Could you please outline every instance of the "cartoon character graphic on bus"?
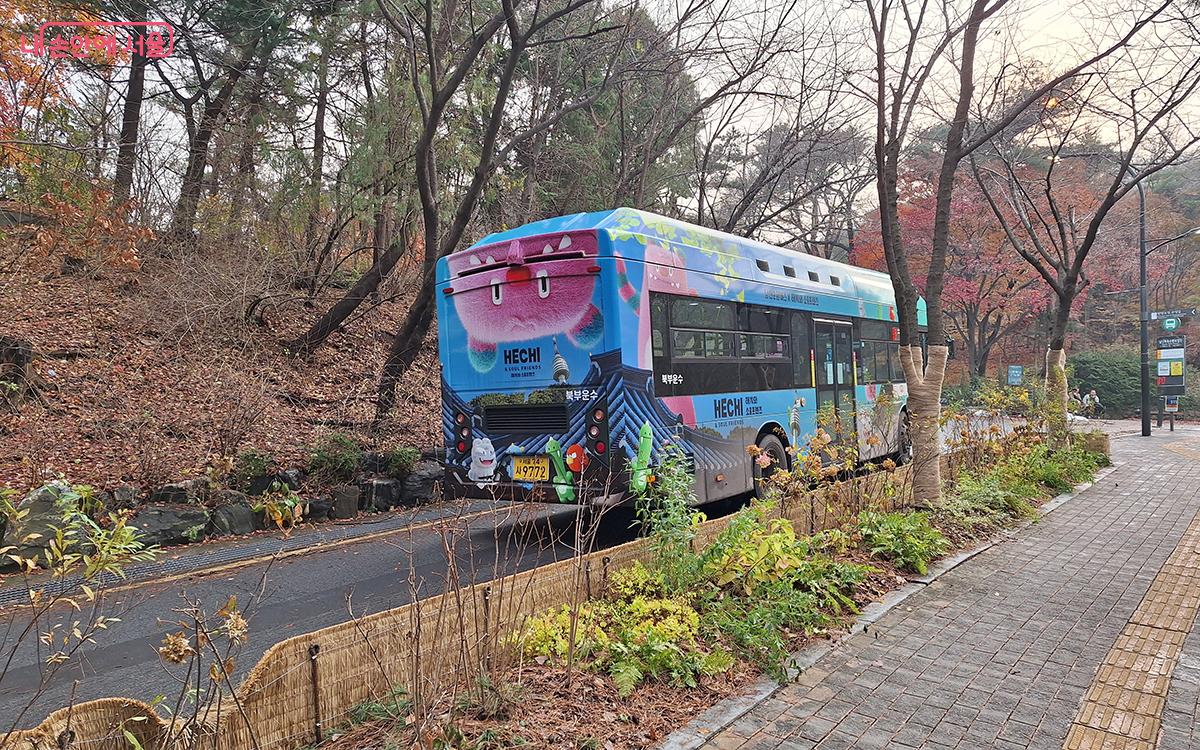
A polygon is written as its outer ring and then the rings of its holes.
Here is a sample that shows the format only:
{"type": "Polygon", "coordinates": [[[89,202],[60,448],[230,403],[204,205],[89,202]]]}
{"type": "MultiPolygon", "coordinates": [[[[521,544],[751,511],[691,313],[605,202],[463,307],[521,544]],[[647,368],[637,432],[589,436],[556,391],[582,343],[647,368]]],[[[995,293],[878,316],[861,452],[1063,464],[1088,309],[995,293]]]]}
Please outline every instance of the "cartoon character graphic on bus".
{"type": "Polygon", "coordinates": [[[564,235],[560,238],[534,238],[534,242],[513,240],[505,251],[494,245],[455,253],[448,260],[452,275],[468,280],[473,286],[453,295],[455,309],[468,335],[468,358],[476,372],[488,372],[496,365],[497,344],[526,341],[563,333],[578,347],[590,348],[600,340],[603,328],[602,312],[592,303],[598,277],[592,269],[595,264],[593,239],[590,254],[580,252],[572,246],[585,239],[564,235]]]}
{"type": "Polygon", "coordinates": [[[696,296],[698,291],[688,286],[687,272],[682,259],[679,254],[669,247],[650,242],[646,245],[644,258],[646,263],[649,289],[656,291],[679,295],[696,296]]]}
{"type": "Polygon", "coordinates": [[[471,462],[467,477],[476,483],[478,487],[482,489],[496,481],[495,473],[497,465],[495,448],[489,438],[476,438],[472,441],[471,452],[471,462]]]}

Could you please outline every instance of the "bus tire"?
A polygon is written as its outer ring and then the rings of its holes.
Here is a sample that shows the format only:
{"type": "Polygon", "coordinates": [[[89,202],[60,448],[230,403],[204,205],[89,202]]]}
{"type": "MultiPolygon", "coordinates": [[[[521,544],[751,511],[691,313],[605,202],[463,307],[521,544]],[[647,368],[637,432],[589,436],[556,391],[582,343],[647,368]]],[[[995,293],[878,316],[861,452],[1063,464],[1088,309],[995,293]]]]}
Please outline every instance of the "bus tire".
{"type": "Polygon", "coordinates": [[[761,497],[765,493],[761,482],[775,472],[777,467],[787,468],[789,464],[789,458],[783,443],[779,438],[772,434],[764,434],[757,440],[757,447],[763,453],[770,456],[773,460],[772,464],[765,468],[758,464],[757,455],[752,462],[752,467],[755,493],[761,497]]]}
{"type": "Polygon", "coordinates": [[[910,425],[910,416],[906,409],[901,414],[898,432],[898,447],[896,460],[897,464],[902,465],[911,463],[913,459],[913,449],[910,425]]]}

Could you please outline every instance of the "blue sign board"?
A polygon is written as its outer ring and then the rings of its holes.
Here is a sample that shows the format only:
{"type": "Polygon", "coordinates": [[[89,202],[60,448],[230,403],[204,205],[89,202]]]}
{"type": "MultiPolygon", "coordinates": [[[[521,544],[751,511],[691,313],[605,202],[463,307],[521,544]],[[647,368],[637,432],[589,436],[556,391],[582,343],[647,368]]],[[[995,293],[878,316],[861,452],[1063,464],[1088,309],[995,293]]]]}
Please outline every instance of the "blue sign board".
{"type": "Polygon", "coordinates": [[[1021,365],[1009,365],[1007,369],[1007,384],[1011,386],[1021,385],[1023,382],[1025,366],[1021,365]]]}

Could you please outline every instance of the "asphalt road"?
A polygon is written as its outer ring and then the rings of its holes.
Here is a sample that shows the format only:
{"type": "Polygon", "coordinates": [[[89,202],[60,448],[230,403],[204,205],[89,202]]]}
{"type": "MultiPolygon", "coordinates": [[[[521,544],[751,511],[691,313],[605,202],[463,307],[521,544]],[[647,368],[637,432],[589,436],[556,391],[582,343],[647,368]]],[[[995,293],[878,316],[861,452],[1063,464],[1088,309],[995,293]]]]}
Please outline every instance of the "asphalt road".
{"type": "MultiPolygon", "coordinates": [[[[348,620],[351,602],[355,616],[397,607],[417,598],[440,593],[447,569],[448,549],[453,550],[460,578],[481,581],[570,557],[574,543],[576,508],[513,503],[496,512],[455,518],[327,547],[318,547],[278,559],[266,557],[205,572],[205,558],[221,545],[237,545],[238,540],[181,549],[180,556],[196,556],[196,574],[114,588],[105,594],[105,613],[121,619],[69,664],[59,668],[43,688],[44,665],[34,639],[27,638],[15,650],[7,671],[0,663],[0,737],[10,728],[34,726],[52,711],[70,704],[105,697],[127,697],[149,701],[164,695],[173,704],[181,689],[177,679],[162,667],[156,650],[165,635],[180,630],[181,609],[196,600],[213,613],[233,594],[250,621],[249,638],[237,658],[237,682],[269,646],[288,637],[348,620]]],[[[634,538],[629,510],[615,509],[602,518],[592,545],[597,548],[615,545],[634,538]]],[[[7,657],[25,620],[25,607],[0,608],[0,659],[7,657]]],[[[709,518],[732,512],[745,501],[743,497],[704,506],[709,518]]]]}
{"type": "MultiPolygon", "coordinates": [[[[183,578],[117,587],[105,594],[107,614],[121,618],[73,663],[59,668],[47,686],[39,691],[44,666],[30,638],[25,640],[0,682],[0,737],[15,723],[19,728],[35,725],[53,710],[75,702],[114,696],[151,700],[160,695],[174,701],[181,691],[177,680],[161,666],[156,649],[166,634],[178,631],[184,600],[199,601],[212,613],[234,594],[250,622],[249,638],[237,661],[238,679],[248,671],[267,647],[283,639],[346,620],[351,601],[356,616],[399,606],[419,597],[440,592],[447,569],[448,551],[452,549],[460,576],[478,581],[570,557],[575,540],[575,509],[551,506],[511,505],[500,511],[400,531],[385,536],[278,559],[260,559],[207,575],[203,570],[183,578]]],[[[619,510],[601,519],[594,546],[610,546],[634,538],[629,511],[619,510]]],[[[26,623],[25,608],[9,607],[0,614],[0,651],[6,658],[20,628],[26,623]]]]}

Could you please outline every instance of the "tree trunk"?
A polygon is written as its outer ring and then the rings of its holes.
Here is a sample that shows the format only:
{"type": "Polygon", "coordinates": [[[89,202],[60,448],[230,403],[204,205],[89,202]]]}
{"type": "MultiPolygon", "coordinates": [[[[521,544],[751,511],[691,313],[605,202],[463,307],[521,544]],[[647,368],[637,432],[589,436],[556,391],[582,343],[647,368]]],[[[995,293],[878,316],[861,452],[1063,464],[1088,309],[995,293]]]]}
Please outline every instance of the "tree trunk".
{"type": "Polygon", "coordinates": [[[310,258],[316,252],[314,247],[320,206],[320,197],[323,175],[326,133],[325,124],[328,96],[328,74],[330,50],[333,34],[332,30],[322,40],[318,63],[317,80],[318,90],[314,116],[313,157],[309,188],[309,211],[304,240],[305,247],[310,258]]]}
{"type": "MultiPolygon", "coordinates": [[[[112,200],[113,206],[119,206],[127,202],[130,198],[136,162],[136,152],[140,118],[140,112],[144,96],[145,69],[148,60],[144,55],[133,54],[130,61],[130,76],[123,107],[122,121],[112,200]]],[[[146,4],[137,2],[133,7],[130,20],[134,22],[144,22],[146,17],[146,4]]],[[[134,31],[135,38],[141,35],[134,31]]]]}
{"type": "Polygon", "coordinates": [[[38,390],[43,383],[33,370],[33,350],[30,342],[6,336],[0,336],[0,400],[14,410],[30,395],[37,395],[38,390]]]}
{"type": "Polygon", "coordinates": [[[187,167],[182,180],[180,195],[173,214],[170,235],[177,242],[186,245],[193,244],[193,233],[198,205],[203,185],[203,179],[210,144],[216,129],[236,86],[253,57],[262,38],[257,38],[245,51],[242,56],[227,74],[226,79],[216,96],[206,104],[194,136],[189,143],[187,167]]]}
{"type": "Polygon", "coordinates": [[[381,281],[386,278],[407,250],[413,236],[407,221],[397,240],[389,245],[372,266],[343,296],[302,335],[284,345],[293,354],[307,356],[321,346],[367,298],[376,292],[381,281]]]}
{"type": "Polygon", "coordinates": [[[900,350],[901,361],[908,384],[908,396],[907,403],[913,452],[913,502],[918,507],[925,507],[939,499],[941,490],[940,429],[940,401],[949,349],[944,345],[929,345],[928,350],[928,365],[921,369],[922,352],[919,345],[901,345],[900,350]]]}
{"type": "Polygon", "coordinates": [[[1063,348],[1048,348],[1046,355],[1046,366],[1045,389],[1047,426],[1051,447],[1058,447],[1065,444],[1067,433],[1067,397],[1066,356],[1063,348]]]}
{"type": "Polygon", "coordinates": [[[434,302],[434,284],[432,279],[427,279],[420,285],[420,290],[401,327],[392,342],[381,374],[376,411],[376,421],[383,421],[391,411],[396,402],[396,386],[418,355],[431,326],[436,306],[434,302]]]}
{"type": "Polygon", "coordinates": [[[1070,319],[1070,311],[1077,292],[1077,281],[1069,276],[1063,284],[1063,293],[1058,295],[1057,304],[1047,347],[1045,381],[1046,407],[1047,426],[1052,446],[1061,445],[1065,440],[1067,428],[1067,388],[1065,368],[1065,338],[1070,319]]]}

